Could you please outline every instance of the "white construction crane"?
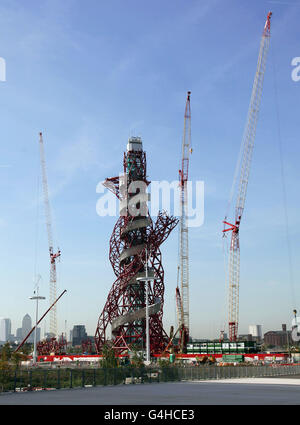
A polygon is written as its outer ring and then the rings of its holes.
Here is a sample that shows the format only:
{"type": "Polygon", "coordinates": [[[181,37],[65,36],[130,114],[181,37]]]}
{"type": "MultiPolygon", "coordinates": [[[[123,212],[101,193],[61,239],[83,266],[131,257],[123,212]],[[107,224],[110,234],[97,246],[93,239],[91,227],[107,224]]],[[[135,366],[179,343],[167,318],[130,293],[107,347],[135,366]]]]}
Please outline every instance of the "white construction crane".
{"type": "Polygon", "coordinates": [[[182,158],[181,169],[179,170],[180,202],[180,225],[179,230],[180,234],[179,249],[179,268],[181,292],[181,301],[182,309],[179,320],[183,326],[182,338],[185,340],[180,343],[184,347],[188,341],[190,325],[189,322],[189,262],[188,239],[187,211],[188,207],[188,201],[187,188],[189,164],[189,158],[191,151],[191,117],[190,98],[191,92],[188,91],[187,95],[184,118],[184,128],[182,144],[182,158]]]}
{"type": "MultiPolygon", "coordinates": [[[[50,256],[50,293],[49,302],[50,306],[54,303],[57,297],[56,293],[57,291],[56,263],[56,259],[60,257],[61,251],[58,249],[57,253],[54,253],[53,246],[52,225],[50,205],[49,201],[48,188],[45,157],[43,139],[42,133],[40,133],[39,143],[40,149],[40,154],[42,174],[43,192],[44,196],[45,214],[47,231],[48,239],[49,252],[50,256]]],[[[49,329],[51,334],[56,338],[58,334],[57,329],[57,310],[55,304],[50,311],[50,325],[49,329]]]]}
{"type": "Polygon", "coordinates": [[[223,234],[228,231],[232,231],[229,257],[229,337],[230,341],[236,341],[238,333],[239,309],[240,262],[239,228],[244,209],[248,182],[257,124],[262,93],[265,70],[270,41],[270,21],[272,12],[269,12],[267,18],[264,28],[261,40],[257,66],[247,118],[245,130],[242,141],[241,162],[237,164],[240,168],[240,175],[238,188],[235,207],[235,224],[228,223],[226,216],[223,222],[224,226],[223,234]],[[225,228],[226,224],[230,228],[225,228]]]}

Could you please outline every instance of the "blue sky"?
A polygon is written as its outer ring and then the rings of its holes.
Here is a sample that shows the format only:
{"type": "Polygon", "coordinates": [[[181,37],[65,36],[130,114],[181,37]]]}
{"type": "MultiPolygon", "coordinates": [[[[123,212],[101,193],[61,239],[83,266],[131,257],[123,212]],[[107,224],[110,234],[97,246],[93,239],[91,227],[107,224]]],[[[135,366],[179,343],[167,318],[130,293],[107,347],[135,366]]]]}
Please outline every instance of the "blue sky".
{"type": "MultiPolygon", "coordinates": [[[[228,0],[151,1],[53,0],[2,0],[0,6],[0,56],[6,60],[6,81],[0,83],[1,99],[0,189],[2,205],[0,216],[1,248],[1,281],[0,316],[11,318],[13,331],[21,325],[22,317],[27,313],[34,317],[34,307],[28,299],[32,294],[34,270],[42,276],[40,292],[48,297],[49,271],[46,230],[42,203],[37,202],[41,194],[38,133],[43,130],[50,192],[55,241],[62,251],[61,262],[58,266],[58,294],[64,289],[68,291],[58,306],[60,332],[77,324],[86,324],[89,334],[94,334],[98,318],[115,278],[107,256],[109,240],[116,218],[101,218],[96,214],[97,184],[107,177],[119,175],[128,136],[141,135],[147,155],[149,179],[175,181],[180,163],[184,108],[187,89],[191,91],[193,153],[190,164],[190,179],[205,181],[205,218],[203,226],[190,230],[190,310],[192,335],[196,337],[215,337],[226,320],[227,313],[222,226],[246,118],[256,65],[261,34],[268,11],[272,10],[272,36],[245,210],[241,231],[240,333],[247,333],[249,324],[263,324],[263,331],[280,328],[281,323],[291,324],[292,308],[299,308],[299,176],[299,116],[300,84],[291,79],[291,59],[300,56],[299,35],[300,1],[228,0]],[[292,260],[293,286],[290,279],[279,150],[279,141],[282,146],[292,260]]],[[[175,321],[175,296],[178,234],[175,230],[162,248],[165,273],[165,330],[175,321]]]]}

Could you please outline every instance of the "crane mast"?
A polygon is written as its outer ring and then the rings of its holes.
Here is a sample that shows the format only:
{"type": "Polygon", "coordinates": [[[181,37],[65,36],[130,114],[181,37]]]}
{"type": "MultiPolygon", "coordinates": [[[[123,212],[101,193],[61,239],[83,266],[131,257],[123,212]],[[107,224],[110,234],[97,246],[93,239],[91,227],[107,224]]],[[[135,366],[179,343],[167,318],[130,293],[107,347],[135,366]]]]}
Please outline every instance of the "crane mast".
{"type": "Polygon", "coordinates": [[[189,266],[188,243],[187,209],[188,207],[187,184],[188,180],[189,158],[191,147],[191,117],[190,98],[191,92],[188,91],[187,95],[184,118],[184,128],[182,146],[182,157],[181,170],[179,170],[180,203],[180,226],[179,230],[180,234],[179,253],[180,276],[181,294],[182,298],[181,302],[182,308],[182,312],[180,313],[182,324],[184,327],[184,345],[187,342],[189,334],[189,266]]]}
{"type": "MultiPolygon", "coordinates": [[[[39,141],[40,151],[41,166],[42,174],[42,178],[44,199],[45,213],[48,241],[50,260],[50,293],[49,300],[50,306],[54,303],[57,297],[56,293],[57,291],[56,261],[56,259],[60,257],[61,253],[59,249],[56,253],[54,253],[53,244],[52,225],[50,203],[49,204],[48,186],[46,170],[46,166],[44,148],[42,132],[40,135],[39,141]]],[[[56,303],[50,311],[50,333],[57,337],[57,314],[56,303]]]]}
{"type": "Polygon", "coordinates": [[[226,216],[223,222],[229,228],[224,228],[223,232],[232,231],[229,255],[229,337],[230,341],[235,341],[238,335],[239,303],[240,267],[240,254],[239,231],[240,224],[244,209],[248,182],[257,124],[262,93],[265,70],[270,41],[270,21],[272,12],[269,12],[267,18],[261,40],[257,66],[248,113],[245,130],[242,141],[242,152],[240,167],[240,175],[237,195],[235,209],[235,220],[234,224],[229,223],[226,216]]]}
{"type": "Polygon", "coordinates": [[[176,333],[176,335],[179,330],[179,353],[183,353],[184,350],[188,341],[188,329],[185,328],[184,321],[184,313],[180,291],[179,287],[177,285],[176,292],[176,306],[178,322],[178,325],[176,333]]]}

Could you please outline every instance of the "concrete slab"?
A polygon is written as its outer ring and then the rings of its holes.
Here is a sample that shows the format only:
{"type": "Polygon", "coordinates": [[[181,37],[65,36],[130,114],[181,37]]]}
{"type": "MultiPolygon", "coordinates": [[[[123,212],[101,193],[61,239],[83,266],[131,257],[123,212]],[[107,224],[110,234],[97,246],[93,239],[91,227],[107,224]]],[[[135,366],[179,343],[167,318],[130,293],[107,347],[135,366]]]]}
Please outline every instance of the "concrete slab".
{"type": "MultiPolygon", "coordinates": [[[[259,385],[257,384],[270,385],[295,385],[300,386],[300,379],[286,378],[282,378],[279,377],[275,378],[244,378],[226,379],[222,379],[217,381],[219,383],[232,384],[252,384],[259,385]]],[[[207,383],[215,383],[216,381],[205,381],[207,383]]],[[[204,382],[204,381],[192,381],[198,383],[204,382]]]]}

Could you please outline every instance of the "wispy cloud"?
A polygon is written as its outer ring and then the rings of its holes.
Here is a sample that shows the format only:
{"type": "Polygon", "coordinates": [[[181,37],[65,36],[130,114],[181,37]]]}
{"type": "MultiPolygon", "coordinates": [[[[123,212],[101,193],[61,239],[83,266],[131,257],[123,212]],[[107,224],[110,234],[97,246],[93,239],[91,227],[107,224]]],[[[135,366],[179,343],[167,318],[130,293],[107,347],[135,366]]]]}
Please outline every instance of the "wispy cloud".
{"type": "MultiPolygon", "coordinates": [[[[216,7],[220,0],[211,0],[203,5],[203,2],[195,4],[186,8],[186,13],[183,15],[179,13],[177,17],[173,14],[171,21],[168,14],[164,19],[162,15],[160,23],[155,32],[147,32],[140,34],[135,43],[129,50],[127,49],[122,57],[121,57],[113,68],[112,68],[107,80],[112,81],[118,79],[135,67],[139,64],[139,58],[147,51],[147,47],[152,50],[157,45],[161,45],[161,40],[168,38],[174,32],[174,28],[176,28],[178,33],[182,32],[186,32],[189,26],[198,24],[207,17],[207,15],[216,7]]],[[[149,68],[147,71],[149,79],[153,81],[159,79],[160,75],[149,68]]]]}
{"type": "Polygon", "coordinates": [[[97,156],[95,156],[95,145],[92,140],[85,136],[81,136],[80,138],[74,141],[69,143],[62,146],[58,154],[55,165],[55,169],[65,175],[64,176],[67,183],[79,170],[84,171],[88,170],[92,166],[94,166],[98,163],[97,156]]]}
{"type": "MultiPolygon", "coordinates": [[[[83,130],[80,135],[71,140],[65,141],[57,151],[57,156],[51,161],[46,159],[46,170],[48,182],[49,198],[52,199],[60,194],[73,184],[76,179],[83,178],[83,173],[91,177],[91,183],[95,176],[95,170],[99,170],[99,180],[103,178],[103,174],[107,171],[116,168],[119,163],[119,158],[108,156],[106,151],[109,147],[105,147],[105,143],[100,143],[99,140],[83,130]],[[105,159],[109,157],[108,161],[105,159]]],[[[38,195],[38,199],[35,199],[28,204],[28,209],[36,208],[37,203],[43,204],[42,182],[40,174],[40,187],[38,195]]],[[[95,181],[95,190],[98,182],[99,181],[95,181]]]]}
{"type": "Polygon", "coordinates": [[[101,144],[87,134],[83,134],[75,140],[65,144],[61,148],[56,159],[54,164],[55,174],[60,176],[59,181],[54,191],[51,191],[51,196],[55,196],[69,185],[82,173],[88,173],[93,170],[98,169],[102,175],[104,171],[110,169],[117,164],[117,159],[115,158],[108,161],[105,159],[108,157],[106,153],[107,147],[104,142],[101,144]]]}
{"type": "Polygon", "coordinates": [[[296,6],[300,6],[300,3],[299,2],[295,3],[297,2],[290,2],[284,1],[286,2],[280,1],[273,1],[269,0],[268,3],[276,5],[278,4],[279,5],[285,5],[287,6],[291,5],[296,6]]]}
{"type": "Polygon", "coordinates": [[[186,14],[182,17],[181,17],[179,21],[182,26],[186,28],[187,25],[190,25],[197,24],[207,17],[208,14],[218,5],[220,1],[218,0],[210,0],[210,1],[204,4],[201,2],[195,3],[192,7],[188,8],[186,14]]]}

